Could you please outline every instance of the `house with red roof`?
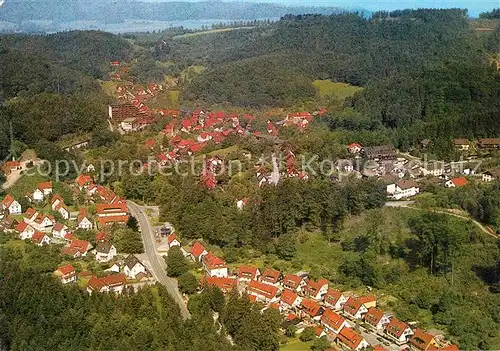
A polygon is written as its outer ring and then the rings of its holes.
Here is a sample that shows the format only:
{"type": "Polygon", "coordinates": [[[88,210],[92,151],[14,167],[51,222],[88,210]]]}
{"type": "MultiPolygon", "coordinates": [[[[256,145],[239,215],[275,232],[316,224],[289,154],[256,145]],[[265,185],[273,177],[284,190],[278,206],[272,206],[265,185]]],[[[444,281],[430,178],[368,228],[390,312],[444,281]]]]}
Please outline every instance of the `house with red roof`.
{"type": "Polygon", "coordinates": [[[345,313],[357,319],[362,319],[365,314],[367,313],[369,308],[376,306],[376,298],[373,296],[363,296],[359,297],[351,296],[345,304],[344,307],[344,313],[345,313]]]}
{"type": "Polygon", "coordinates": [[[51,240],[45,233],[41,232],[35,232],[31,238],[31,241],[35,244],[39,246],[49,245],[51,241],[51,240]]]}
{"type": "Polygon", "coordinates": [[[204,276],[201,280],[201,286],[202,288],[206,286],[216,286],[225,294],[233,290],[237,287],[237,280],[233,278],[223,277],[216,277],[204,276]]]}
{"type": "Polygon", "coordinates": [[[99,292],[103,293],[104,292],[121,293],[126,284],[126,276],[123,274],[115,274],[100,278],[94,277],[96,276],[91,277],[87,285],[87,293],[91,294],[95,292],[99,292]]]}
{"type": "Polygon", "coordinates": [[[32,194],[31,198],[35,201],[43,201],[45,197],[46,196],[50,195],[52,192],[52,183],[53,182],[50,181],[46,182],[41,182],[38,187],[32,194]]]}
{"type": "Polygon", "coordinates": [[[329,289],[324,297],[324,302],[325,306],[329,307],[336,311],[338,311],[342,310],[344,305],[347,301],[348,300],[348,296],[344,295],[340,290],[336,289],[329,289]]]}
{"type": "Polygon", "coordinates": [[[275,286],[279,286],[279,282],[281,274],[280,271],[268,268],[264,270],[264,271],[260,277],[260,281],[265,284],[267,284],[275,286]]]}
{"type": "Polygon", "coordinates": [[[389,324],[390,320],[390,316],[383,311],[374,307],[370,307],[367,312],[364,316],[364,321],[378,331],[380,331],[384,330],[386,325],[389,324]]]}
{"type": "Polygon", "coordinates": [[[109,238],[107,234],[104,232],[101,231],[96,234],[96,243],[105,242],[109,242],[109,238]]]}
{"type": "Polygon", "coordinates": [[[260,275],[260,271],[257,267],[253,266],[242,266],[237,268],[235,272],[237,276],[239,281],[246,281],[248,282],[252,280],[257,280],[260,275]]]}
{"type": "Polygon", "coordinates": [[[330,309],[326,309],[321,317],[321,323],[328,331],[332,333],[339,334],[343,327],[347,327],[347,328],[351,327],[345,318],[330,309]]]}
{"type": "Polygon", "coordinates": [[[64,200],[61,196],[60,194],[55,194],[50,201],[51,207],[53,211],[58,211],[59,207],[60,209],[60,204],[64,204],[64,200]]]}
{"type": "Polygon", "coordinates": [[[248,198],[244,198],[240,200],[237,200],[236,205],[238,210],[242,211],[245,206],[246,206],[248,202],[248,198]]]}
{"type": "Polygon", "coordinates": [[[75,268],[71,264],[67,264],[67,265],[59,267],[57,269],[54,273],[54,275],[58,277],[60,280],[62,284],[68,284],[76,281],[77,280],[77,276],[75,268]]]}
{"type": "Polygon", "coordinates": [[[8,175],[13,171],[22,169],[22,166],[20,161],[17,161],[13,160],[11,161],[7,161],[3,164],[1,168],[4,174],[7,175],[8,175]]]}
{"type": "Polygon", "coordinates": [[[360,335],[351,328],[345,327],[347,328],[342,328],[340,332],[337,336],[336,341],[338,345],[345,347],[350,350],[359,351],[367,348],[371,345],[360,335]]]}
{"type": "Polygon", "coordinates": [[[422,351],[433,350],[437,349],[439,345],[438,344],[434,337],[430,334],[421,329],[417,328],[414,332],[413,336],[409,340],[410,347],[416,350],[422,351]]]}
{"type": "Polygon", "coordinates": [[[64,237],[68,232],[68,227],[65,225],[58,222],[56,222],[53,227],[52,230],[52,236],[56,238],[60,238],[63,239],[64,237]]]}
{"type": "Polygon", "coordinates": [[[93,179],[88,175],[82,174],[76,178],[76,182],[79,187],[80,190],[88,189],[90,185],[94,184],[93,183],[93,179]]]}
{"type": "Polygon", "coordinates": [[[176,246],[180,247],[181,245],[180,241],[179,241],[174,233],[171,234],[167,236],[167,241],[169,248],[173,248],[171,247],[176,246]]]}
{"type": "Polygon", "coordinates": [[[92,245],[87,241],[83,240],[78,240],[78,239],[72,241],[69,247],[72,249],[74,249],[80,253],[80,256],[85,257],[90,250],[92,249],[92,245]]]}
{"type": "Polygon", "coordinates": [[[413,334],[414,334],[412,330],[409,325],[403,322],[396,318],[392,318],[388,325],[386,327],[384,333],[393,340],[399,345],[406,343],[413,334]]]}
{"type": "Polygon", "coordinates": [[[302,301],[302,298],[295,292],[291,290],[286,289],[282,291],[282,293],[280,297],[280,306],[282,310],[289,310],[300,306],[302,301]]]}
{"type": "Polygon", "coordinates": [[[284,277],[282,284],[285,289],[289,289],[296,292],[301,292],[304,286],[305,287],[306,286],[306,282],[303,278],[296,275],[290,274],[289,274],[284,277]]]}
{"type": "Polygon", "coordinates": [[[208,254],[208,252],[205,248],[199,241],[195,241],[195,242],[191,248],[190,251],[190,255],[193,261],[196,262],[201,262],[203,256],[208,254]]]}
{"type": "Polygon", "coordinates": [[[35,213],[31,218],[24,217],[24,221],[31,225],[35,230],[43,232],[51,232],[54,224],[56,223],[55,219],[53,216],[49,216],[42,213],[36,212],[35,213]]]}
{"type": "Polygon", "coordinates": [[[99,225],[101,228],[107,225],[112,224],[126,224],[129,219],[127,212],[127,207],[125,203],[112,203],[108,204],[97,204],[96,211],[98,218],[99,225]]]}
{"type": "Polygon", "coordinates": [[[464,177],[459,177],[457,178],[453,178],[449,180],[445,183],[445,187],[452,188],[461,187],[466,185],[467,183],[467,179],[464,177]]]}
{"type": "Polygon", "coordinates": [[[273,136],[277,136],[278,134],[277,128],[274,125],[269,119],[267,122],[267,130],[268,134],[272,135],[273,136]]]}
{"type": "Polygon", "coordinates": [[[20,203],[15,200],[10,194],[7,194],[2,201],[1,206],[2,204],[2,210],[4,211],[8,211],[9,213],[14,215],[22,213],[22,209],[20,203]]]}
{"type": "Polygon", "coordinates": [[[318,326],[317,326],[315,327],[314,328],[314,332],[316,336],[316,337],[320,338],[327,335],[324,329],[318,326]]]}
{"type": "Polygon", "coordinates": [[[206,274],[212,277],[214,276],[219,277],[228,277],[228,267],[225,261],[209,252],[206,255],[202,256],[202,264],[205,270],[206,274]]]}
{"type": "Polygon", "coordinates": [[[328,280],[324,279],[321,279],[317,281],[311,279],[310,278],[304,288],[304,294],[309,297],[311,297],[319,301],[321,301],[328,291],[328,280]]]}
{"type": "Polygon", "coordinates": [[[361,152],[362,150],[362,146],[358,143],[352,143],[347,146],[347,147],[350,153],[357,154],[361,152]]]}
{"type": "Polygon", "coordinates": [[[77,218],[77,225],[78,229],[91,230],[93,227],[93,225],[90,219],[88,218],[91,218],[87,216],[85,208],[81,208],[79,212],[79,214],[77,218]]]}
{"type": "Polygon", "coordinates": [[[256,297],[257,300],[267,303],[271,303],[279,301],[277,295],[278,291],[279,291],[277,287],[259,282],[261,281],[251,280],[247,287],[247,293],[256,297]]]}
{"type": "Polygon", "coordinates": [[[320,305],[317,301],[310,298],[304,298],[302,301],[300,306],[301,312],[302,317],[307,316],[313,320],[318,321],[322,318],[321,317],[323,310],[320,305]]]}
{"type": "Polygon", "coordinates": [[[35,230],[32,226],[27,223],[23,221],[16,226],[16,229],[19,233],[19,237],[21,240],[30,239],[31,239],[34,234],[35,234],[35,230]]]}

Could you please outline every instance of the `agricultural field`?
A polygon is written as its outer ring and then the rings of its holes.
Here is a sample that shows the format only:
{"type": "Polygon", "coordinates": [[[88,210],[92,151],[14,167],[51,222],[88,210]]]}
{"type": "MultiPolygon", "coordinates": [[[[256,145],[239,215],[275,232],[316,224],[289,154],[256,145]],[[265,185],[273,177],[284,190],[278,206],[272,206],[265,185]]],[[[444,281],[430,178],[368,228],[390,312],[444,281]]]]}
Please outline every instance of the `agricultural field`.
{"type": "Polygon", "coordinates": [[[356,93],[361,91],[362,89],[361,87],[353,86],[347,83],[333,82],[330,80],[316,80],[312,83],[320,98],[331,98],[339,100],[343,100],[354,95],[356,93]]]}

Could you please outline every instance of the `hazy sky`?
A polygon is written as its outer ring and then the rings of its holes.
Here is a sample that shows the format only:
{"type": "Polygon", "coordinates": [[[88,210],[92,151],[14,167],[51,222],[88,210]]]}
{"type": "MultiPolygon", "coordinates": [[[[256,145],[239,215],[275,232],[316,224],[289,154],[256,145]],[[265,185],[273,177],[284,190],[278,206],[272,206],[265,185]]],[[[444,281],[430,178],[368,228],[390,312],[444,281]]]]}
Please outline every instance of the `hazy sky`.
{"type": "MultiPolygon", "coordinates": [[[[277,3],[287,5],[329,6],[350,7],[358,7],[370,10],[389,10],[409,8],[468,8],[470,16],[477,16],[480,12],[489,11],[494,8],[500,7],[500,0],[377,0],[290,0],[222,0],[226,1],[267,2],[272,3],[277,3]]],[[[167,1],[165,0],[148,0],[151,1],[167,1]]]]}

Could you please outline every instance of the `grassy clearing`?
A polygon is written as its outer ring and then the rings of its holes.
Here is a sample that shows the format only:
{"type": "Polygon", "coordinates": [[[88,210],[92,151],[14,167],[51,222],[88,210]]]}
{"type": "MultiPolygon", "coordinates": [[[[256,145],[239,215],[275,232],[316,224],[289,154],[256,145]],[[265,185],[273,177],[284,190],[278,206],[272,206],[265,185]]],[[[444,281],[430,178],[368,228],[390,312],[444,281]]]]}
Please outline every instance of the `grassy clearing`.
{"type": "Polygon", "coordinates": [[[105,94],[111,96],[115,97],[117,95],[116,93],[117,83],[112,81],[101,81],[101,88],[105,94]]]}
{"type": "Polygon", "coordinates": [[[215,29],[206,31],[202,31],[193,33],[187,33],[182,35],[174,36],[173,39],[177,39],[193,37],[210,34],[225,32],[234,31],[234,30],[251,29],[255,27],[239,27],[237,28],[229,28],[215,29]]]}
{"type": "Polygon", "coordinates": [[[287,344],[280,347],[280,351],[299,351],[310,350],[311,347],[313,343],[313,341],[305,342],[300,341],[298,338],[293,338],[295,339],[290,340],[287,344]]]}
{"type": "Polygon", "coordinates": [[[173,109],[180,109],[179,99],[180,91],[174,89],[172,90],[168,90],[161,92],[154,98],[148,101],[147,105],[152,108],[173,109]]]}
{"type": "Polygon", "coordinates": [[[343,100],[354,95],[357,92],[361,91],[363,89],[360,87],[354,86],[344,83],[337,83],[330,80],[317,80],[313,82],[313,85],[316,90],[318,95],[322,98],[332,98],[340,100],[343,100]]]}
{"type": "Polygon", "coordinates": [[[184,70],[180,73],[180,81],[185,81],[190,82],[195,75],[202,73],[205,69],[205,67],[200,65],[194,65],[196,66],[191,66],[184,70]]]}
{"type": "Polygon", "coordinates": [[[15,199],[20,199],[28,193],[32,193],[38,186],[40,182],[46,181],[49,179],[36,173],[31,176],[26,175],[21,176],[18,180],[13,186],[9,188],[8,193],[12,195],[15,199]]]}

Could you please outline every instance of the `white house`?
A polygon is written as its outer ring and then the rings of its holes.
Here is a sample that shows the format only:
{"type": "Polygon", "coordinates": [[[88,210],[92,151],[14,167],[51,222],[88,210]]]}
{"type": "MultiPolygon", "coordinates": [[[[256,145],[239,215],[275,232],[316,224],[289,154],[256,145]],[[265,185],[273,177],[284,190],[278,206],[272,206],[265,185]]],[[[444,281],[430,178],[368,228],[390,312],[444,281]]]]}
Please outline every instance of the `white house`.
{"type": "Polygon", "coordinates": [[[337,336],[336,342],[341,345],[342,345],[350,350],[355,351],[359,351],[368,348],[370,345],[363,337],[351,328],[345,327],[340,330],[340,332],[337,336]]]}
{"type": "Polygon", "coordinates": [[[68,284],[76,281],[77,280],[77,276],[75,268],[70,264],[67,265],[59,267],[58,268],[54,273],[60,279],[62,284],[68,284]]]}
{"type": "Polygon", "coordinates": [[[334,289],[329,289],[327,293],[324,297],[324,300],[325,306],[329,307],[337,311],[342,310],[349,297],[343,294],[340,290],[334,289]]]}
{"type": "Polygon", "coordinates": [[[332,332],[338,335],[342,328],[347,327],[351,327],[349,323],[347,322],[345,318],[330,309],[326,309],[321,317],[321,324],[330,332],[332,332]]]}
{"type": "Polygon", "coordinates": [[[45,233],[41,232],[35,232],[31,238],[31,241],[35,244],[39,246],[48,245],[50,244],[51,240],[45,233]]]}
{"type": "Polygon", "coordinates": [[[397,200],[399,200],[403,198],[408,198],[416,195],[420,192],[419,186],[416,182],[409,180],[403,180],[395,183],[395,190],[391,197],[397,200]]]}
{"type": "Polygon", "coordinates": [[[249,283],[247,287],[247,291],[248,295],[255,296],[257,300],[262,301],[266,303],[272,303],[278,301],[278,297],[276,296],[279,291],[277,287],[271,285],[265,284],[259,281],[254,280],[249,283]]]}
{"type": "Polygon", "coordinates": [[[97,261],[102,262],[108,262],[110,261],[116,256],[117,252],[115,247],[111,243],[104,241],[105,242],[101,242],[97,243],[96,248],[96,255],[95,257],[97,261]]]}
{"type": "Polygon", "coordinates": [[[207,275],[211,277],[228,277],[228,267],[224,260],[223,260],[209,252],[209,253],[203,256],[202,260],[202,264],[207,275]]]}
{"type": "Polygon", "coordinates": [[[344,307],[344,313],[351,316],[356,319],[362,319],[365,314],[367,313],[369,308],[376,306],[376,300],[374,296],[363,296],[359,297],[351,296],[345,304],[344,307]]]}
{"type": "Polygon", "coordinates": [[[31,198],[35,201],[43,201],[44,197],[44,195],[43,191],[37,188],[33,193],[31,198]]]}
{"type": "Polygon", "coordinates": [[[374,307],[370,307],[364,317],[365,324],[366,323],[370,325],[378,331],[380,331],[384,330],[386,325],[389,324],[390,320],[390,316],[383,311],[374,307]]]}
{"type": "Polygon", "coordinates": [[[141,273],[145,274],[147,271],[146,267],[144,265],[137,257],[133,255],[130,255],[125,259],[124,264],[124,272],[126,276],[132,279],[135,279],[138,274],[141,273]]]}
{"type": "Polygon", "coordinates": [[[400,345],[406,343],[409,339],[413,333],[412,329],[405,323],[396,318],[392,318],[388,325],[386,326],[385,331],[386,335],[387,335],[397,343],[400,345]]]}
{"type": "Polygon", "coordinates": [[[68,232],[68,228],[66,225],[56,222],[52,229],[52,236],[56,238],[59,238],[64,239],[65,236],[68,232]]]}
{"type": "Polygon", "coordinates": [[[280,297],[280,305],[281,309],[286,310],[301,306],[302,298],[296,293],[290,290],[286,289],[284,289],[280,297]]]}
{"type": "Polygon", "coordinates": [[[90,295],[95,292],[105,292],[118,293],[118,294],[122,292],[125,286],[126,282],[126,276],[123,274],[113,274],[115,275],[110,275],[102,278],[92,277],[90,279],[87,286],[87,291],[90,295]]]}
{"type": "Polygon", "coordinates": [[[328,291],[328,281],[325,279],[321,279],[317,281],[310,279],[304,288],[304,291],[305,295],[315,299],[316,300],[321,301],[328,291]]]}
{"type": "Polygon", "coordinates": [[[177,238],[176,235],[172,233],[167,238],[167,240],[169,248],[172,248],[174,246],[179,246],[180,248],[181,244],[180,242],[177,238]]]}
{"type": "Polygon", "coordinates": [[[35,232],[35,229],[27,223],[26,222],[22,222],[17,225],[16,229],[19,233],[19,237],[21,240],[30,239],[31,239],[35,232]]]}
{"type": "Polygon", "coordinates": [[[2,210],[7,211],[11,214],[20,214],[22,213],[22,209],[20,204],[10,195],[6,195],[2,201],[1,206],[2,204],[2,210]]]}
{"type": "Polygon", "coordinates": [[[77,218],[77,226],[79,229],[90,230],[93,228],[93,225],[89,218],[87,217],[86,212],[84,208],[82,208],[81,207],[80,212],[77,218]]]}
{"type": "Polygon", "coordinates": [[[500,168],[496,169],[484,172],[482,175],[482,181],[485,182],[490,182],[500,178],[500,168]]]}

